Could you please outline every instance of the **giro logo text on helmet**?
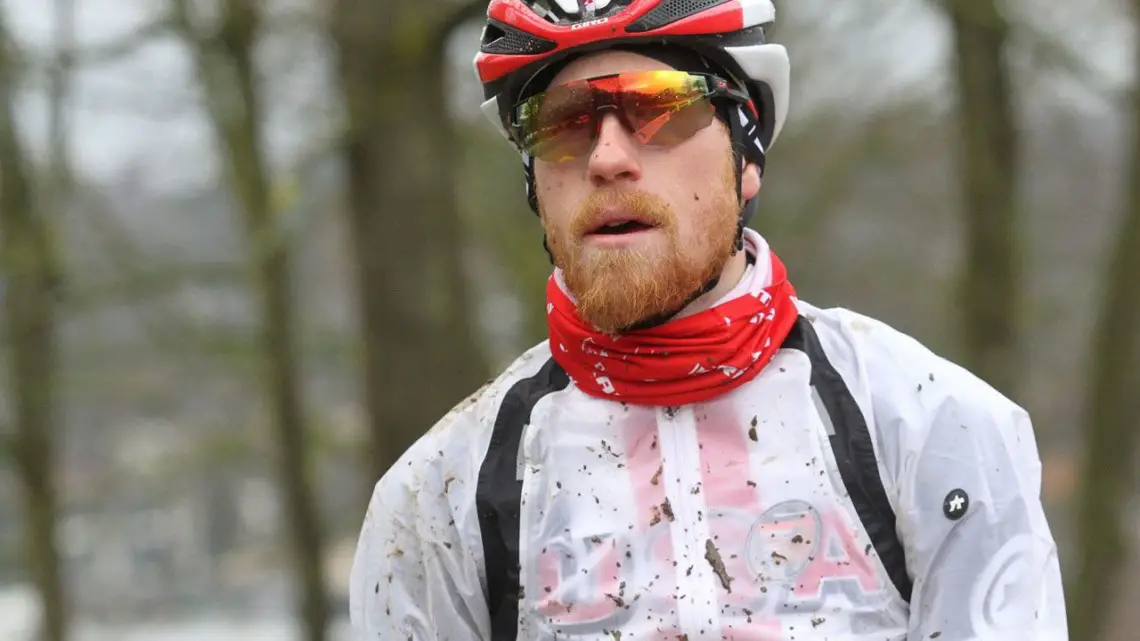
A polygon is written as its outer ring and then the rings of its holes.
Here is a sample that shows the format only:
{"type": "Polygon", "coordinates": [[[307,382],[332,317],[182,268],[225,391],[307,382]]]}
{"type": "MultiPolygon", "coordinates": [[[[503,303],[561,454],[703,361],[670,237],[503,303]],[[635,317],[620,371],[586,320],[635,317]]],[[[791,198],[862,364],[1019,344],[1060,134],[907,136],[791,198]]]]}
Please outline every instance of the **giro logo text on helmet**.
{"type": "Polygon", "coordinates": [[[575,31],[592,27],[605,24],[611,20],[608,18],[602,18],[595,20],[591,21],[577,24],[571,26],[571,30],[575,31]]]}

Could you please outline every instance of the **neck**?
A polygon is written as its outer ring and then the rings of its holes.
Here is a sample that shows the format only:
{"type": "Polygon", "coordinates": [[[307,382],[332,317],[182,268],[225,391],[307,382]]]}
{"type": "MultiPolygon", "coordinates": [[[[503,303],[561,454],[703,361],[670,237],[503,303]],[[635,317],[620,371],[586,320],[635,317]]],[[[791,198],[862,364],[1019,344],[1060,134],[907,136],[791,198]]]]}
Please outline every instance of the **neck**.
{"type": "Polygon", "coordinates": [[[734,254],[726,264],[721,273],[718,283],[713,289],[696,299],[673,318],[677,319],[700,313],[710,308],[739,284],[746,270],[747,262],[745,249],[734,254]]]}

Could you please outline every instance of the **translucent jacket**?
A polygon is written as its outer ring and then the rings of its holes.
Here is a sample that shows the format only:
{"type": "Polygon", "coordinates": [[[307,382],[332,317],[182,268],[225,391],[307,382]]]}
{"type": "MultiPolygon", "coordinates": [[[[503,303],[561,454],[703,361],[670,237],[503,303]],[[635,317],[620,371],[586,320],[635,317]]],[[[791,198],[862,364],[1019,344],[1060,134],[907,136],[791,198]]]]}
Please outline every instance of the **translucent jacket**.
{"type": "Polygon", "coordinates": [[[351,581],[351,620],[360,640],[438,641],[585,639],[612,641],[670,640],[1065,641],[1068,635],[1056,547],[1039,498],[1042,467],[1027,412],[969,373],[881,322],[841,309],[819,309],[801,301],[799,322],[775,358],[757,378],[709,403],[658,409],[592,398],[575,388],[542,343],[519,358],[502,375],[454,409],[415,444],[377,484],[359,539],[351,581]]]}

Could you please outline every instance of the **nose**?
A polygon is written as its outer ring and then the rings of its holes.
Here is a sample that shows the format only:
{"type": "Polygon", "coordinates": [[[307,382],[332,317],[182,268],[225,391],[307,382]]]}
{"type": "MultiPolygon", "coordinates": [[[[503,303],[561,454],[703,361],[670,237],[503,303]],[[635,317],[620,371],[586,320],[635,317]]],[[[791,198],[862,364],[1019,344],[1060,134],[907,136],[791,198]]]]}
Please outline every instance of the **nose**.
{"type": "Polygon", "coordinates": [[[616,114],[608,113],[603,116],[594,149],[589,159],[588,169],[589,177],[595,188],[623,181],[635,182],[641,179],[642,172],[638,143],[625,128],[616,114]]]}

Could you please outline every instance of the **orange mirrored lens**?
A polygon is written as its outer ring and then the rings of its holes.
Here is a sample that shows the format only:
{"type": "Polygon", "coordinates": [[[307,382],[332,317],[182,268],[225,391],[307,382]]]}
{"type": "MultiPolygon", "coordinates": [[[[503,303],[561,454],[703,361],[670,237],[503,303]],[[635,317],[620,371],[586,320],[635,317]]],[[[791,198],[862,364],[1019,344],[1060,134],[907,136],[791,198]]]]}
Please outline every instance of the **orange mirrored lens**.
{"type": "Polygon", "coordinates": [[[649,145],[670,146],[683,141],[710,124],[714,116],[714,108],[708,99],[709,87],[706,78],[678,71],[648,71],[629,73],[595,79],[574,81],[533,96],[518,107],[515,118],[516,138],[525,151],[535,157],[552,162],[571,160],[589,153],[597,136],[602,110],[607,107],[615,107],[619,119],[639,142],[649,145]]]}

